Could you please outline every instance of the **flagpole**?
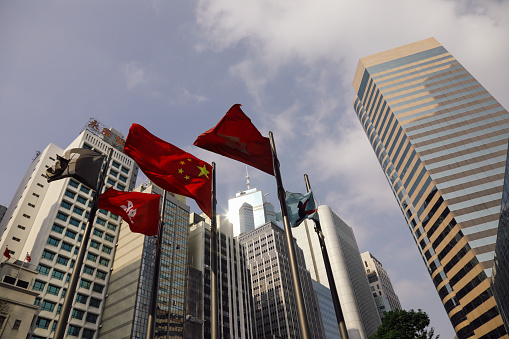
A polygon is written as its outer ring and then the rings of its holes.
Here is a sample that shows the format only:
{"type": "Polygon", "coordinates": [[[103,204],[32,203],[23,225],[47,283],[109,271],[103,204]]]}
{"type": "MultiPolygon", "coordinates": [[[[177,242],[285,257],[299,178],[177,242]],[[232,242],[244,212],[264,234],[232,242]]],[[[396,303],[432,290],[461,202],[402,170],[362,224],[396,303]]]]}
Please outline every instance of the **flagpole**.
{"type": "Polygon", "coordinates": [[[272,132],[269,132],[270,143],[272,152],[274,172],[277,184],[278,197],[280,202],[282,216],[286,238],[287,245],[289,253],[289,258],[296,300],[299,322],[300,327],[303,339],[310,339],[311,337],[308,323],[306,313],[303,295],[300,281],[292,232],[289,222],[286,201],[286,196],[281,177],[280,170],[280,165],[277,156],[275,144],[272,132]]]}
{"type": "MultiPolygon", "coordinates": [[[[313,220],[315,223],[315,230],[319,239],[319,241],[323,258],[332,298],[339,330],[342,339],[349,339],[348,332],[346,326],[344,317],[339,298],[334,278],[332,271],[330,262],[325,243],[324,236],[322,232],[321,225],[318,220],[313,220]]],[[[307,192],[310,192],[311,188],[307,174],[304,174],[304,176],[307,192]]]]}
{"type": "Polygon", "coordinates": [[[211,205],[212,209],[211,214],[211,222],[210,237],[211,249],[210,253],[211,257],[211,339],[219,339],[218,314],[218,302],[217,291],[218,287],[217,270],[217,229],[216,206],[216,179],[215,162],[212,162],[212,184],[211,205]]]}
{"type": "Polygon", "coordinates": [[[104,185],[105,175],[109,167],[113,152],[113,148],[110,148],[109,154],[107,159],[106,166],[102,169],[100,178],[99,185],[94,196],[90,213],[76,261],[69,285],[64,301],[61,312],[55,331],[54,339],[63,339],[68,322],[73,300],[74,300],[78,281],[80,276],[85,256],[89,242],[94,220],[98,207],[99,198],[104,185]]]}
{"type": "Polygon", "coordinates": [[[167,192],[165,189],[163,195],[162,205],[160,216],[160,220],[158,230],[156,246],[156,251],[153,276],[151,294],[151,300],[148,320],[147,329],[147,339],[151,339],[154,338],[155,330],[155,326],[157,314],[157,300],[160,264],[161,253],[163,233],[165,208],[166,204],[167,192]]]}

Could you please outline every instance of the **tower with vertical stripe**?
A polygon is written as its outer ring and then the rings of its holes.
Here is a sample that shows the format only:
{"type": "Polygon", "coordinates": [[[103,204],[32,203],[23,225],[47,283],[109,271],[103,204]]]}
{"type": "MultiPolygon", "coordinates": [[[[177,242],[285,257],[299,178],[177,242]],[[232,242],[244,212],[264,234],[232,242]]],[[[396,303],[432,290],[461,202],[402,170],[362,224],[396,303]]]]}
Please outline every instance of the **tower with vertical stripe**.
{"type": "Polygon", "coordinates": [[[427,39],[360,59],[353,83],[356,94],[354,108],[397,200],[451,322],[459,338],[498,338],[506,335],[490,286],[507,154],[509,123],[509,114],[463,66],[434,38],[427,39]]]}

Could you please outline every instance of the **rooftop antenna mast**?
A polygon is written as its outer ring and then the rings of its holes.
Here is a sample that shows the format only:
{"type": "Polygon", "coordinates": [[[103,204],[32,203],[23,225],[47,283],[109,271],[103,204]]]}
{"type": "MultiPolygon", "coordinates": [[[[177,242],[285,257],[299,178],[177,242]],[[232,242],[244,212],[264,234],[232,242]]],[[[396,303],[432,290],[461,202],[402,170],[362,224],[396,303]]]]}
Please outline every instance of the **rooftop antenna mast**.
{"type": "Polygon", "coordinates": [[[246,165],[246,178],[247,182],[246,183],[248,191],[251,188],[250,179],[248,171],[248,167],[246,165]]]}

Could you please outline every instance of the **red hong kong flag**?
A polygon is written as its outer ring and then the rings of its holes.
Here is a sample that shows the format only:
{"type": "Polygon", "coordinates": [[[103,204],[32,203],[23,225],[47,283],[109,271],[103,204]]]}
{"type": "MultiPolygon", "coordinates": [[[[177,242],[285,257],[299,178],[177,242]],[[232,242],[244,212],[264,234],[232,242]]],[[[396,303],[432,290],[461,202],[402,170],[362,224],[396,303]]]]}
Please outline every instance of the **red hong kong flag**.
{"type": "Polygon", "coordinates": [[[3,254],[7,259],[10,259],[11,257],[8,247],[7,249],[7,246],[3,254]]]}
{"type": "Polygon", "coordinates": [[[271,146],[269,138],[263,137],[247,116],[242,111],[239,104],[235,104],[230,109],[215,127],[207,131],[199,136],[194,143],[195,146],[211,151],[247,164],[259,169],[271,175],[274,175],[271,146]]]}
{"type": "Polygon", "coordinates": [[[31,257],[27,252],[25,260],[28,262],[31,262],[31,257]]]}
{"type": "Polygon", "coordinates": [[[158,234],[159,218],[159,211],[160,195],[154,194],[135,192],[124,192],[110,188],[100,196],[98,207],[102,209],[107,210],[122,217],[123,220],[128,223],[132,232],[144,234],[150,236],[158,234]]]}
{"type": "Polygon", "coordinates": [[[188,197],[193,198],[204,213],[211,217],[212,207],[212,186],[211,182],[212,176],[212,166],[205,162],[169,143],[153,135],[141,125],[136,124],[132,124],[124,148],[124,153],[133,158],[147,177],[154,183],[165,190],[188,197]]]}

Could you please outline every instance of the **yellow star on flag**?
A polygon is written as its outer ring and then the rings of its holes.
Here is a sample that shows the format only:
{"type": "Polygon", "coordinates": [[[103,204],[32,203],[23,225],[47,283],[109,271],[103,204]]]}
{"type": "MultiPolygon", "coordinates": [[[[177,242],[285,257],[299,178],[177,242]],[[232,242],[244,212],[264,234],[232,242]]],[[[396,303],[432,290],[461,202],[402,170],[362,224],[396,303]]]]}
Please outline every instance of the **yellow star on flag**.
{"type": "Polygon", "coordinates": [[[179,174],[182,174],[183,173],[183,169],[181,167],[178,171],[179,174]]]}
{"type": "Polygon", "coordinates": [[[207,169],[204,163],[203,167],[197,166],[200,170],[200,174],[197,176],[199,177],[203,175],[205,175],[207,179],[209,178],[208,175],[210,173],[207,169]]]}

